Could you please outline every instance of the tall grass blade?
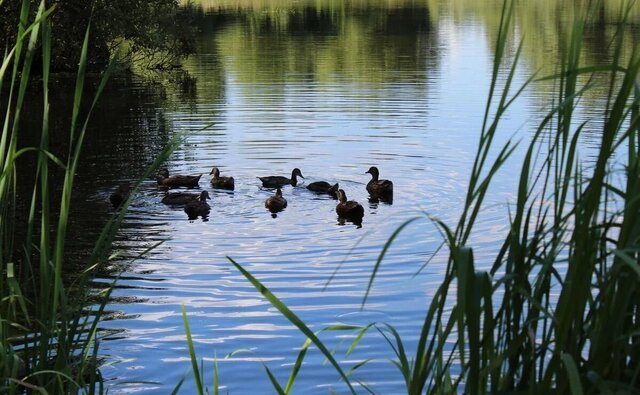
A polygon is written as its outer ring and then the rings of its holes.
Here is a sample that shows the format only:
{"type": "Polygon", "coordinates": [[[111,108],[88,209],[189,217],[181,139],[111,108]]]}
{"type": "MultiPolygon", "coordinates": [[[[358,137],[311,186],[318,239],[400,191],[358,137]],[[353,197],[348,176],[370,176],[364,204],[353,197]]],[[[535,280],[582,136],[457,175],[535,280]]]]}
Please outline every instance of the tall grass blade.
{"type": "Polygon", "coordinates": [[[213,387],[214,395],[219,395],[219,385],[220,387],[219,380],[219,374],[217,357],[214,354],[214,370],[213,383],[213,387]]]}
{"type": "Polygon", "coordinates": [[[576,364],[571,355],[567,354],[563,354],[562,359],[563,363],[564,363],[569,380],[571,392],[571,394],[576,395],[580,395],[584,394],[584,392],[580,379],[578,371],[576,364]]]}
{"type": "Polygon", "coordinates": [[[271,371],[265,364],[264,366],[265,370],[271,383],[277,394],[281,395],[285,395],[286,393],[285,392],[271,371]]]}
{"type": "Polygon", "coordinates": [[[409,225],[422,217],[414,217],[407,220],[400,225],[392,234],[385,243],[372,270],[372,271],[361,305],[361,310],[364,309],[367,299],[372,287],[374,279],[387,251],[394,241],[402,231],[404,229],[409,225]]]}
{"type": "Polygon", "coordinates": [[[299,352],[295,362],[293,366],[288,380],[283,391],[286,394],[290,394],[293,386],[300,370],[308,349],[312,343],[310,339],[306,339],[304,343],[299,352]]]}
{"type": "Polygon", "coordinates": [[[203,395],[204,391],[199,368],[190,329],[185,306],[183,304],[181,307],[182,313],[183,323],[187,339],[187,343],[192,366],[192,370],[193,374],[196,384],[196,389],[199,395],[203,395]]]}
{"type": "Polygon", "coordinates": [[[344,372],[331,353],[326,347],[308,327],[294,313],[267,288],[240,265],[228,256],[227,258],[263,296],[267,300],[284,316],[312,341],[315,346],[322,352],[327,359],[334,367],[344,381],[353,395],[355,391],[344,372]]]}
{"type": "Polygon", "coordinates": [[[386,324],[382,324],[382,328],[376,325],[376,329],[379,331],[390,346],[396,356],[396,360],[391,361],[398,369],[402,375],[408,390],[410,388],[412,373],[412,365],[408,359],[402,339],[398,332],[391,325],[384,323],[386,324]],[[389,332],[393,337],[393,342],[389,337],[385,332],[389,332]]]}

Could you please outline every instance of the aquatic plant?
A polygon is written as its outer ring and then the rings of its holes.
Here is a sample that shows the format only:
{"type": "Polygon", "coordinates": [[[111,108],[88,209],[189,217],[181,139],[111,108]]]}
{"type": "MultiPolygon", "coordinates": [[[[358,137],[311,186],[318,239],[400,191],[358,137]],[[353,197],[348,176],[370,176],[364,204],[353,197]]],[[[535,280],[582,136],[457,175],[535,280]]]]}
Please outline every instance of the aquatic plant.
{"type": "MultiPolygon", "coordinates": [[[[0,86],[3,103],[6,107],[0,144],[0,163],[2,170],[0,177],[0,257],[3,275],[0,279],[0,336],[2,347],[0,351],[0,388],[6,393],[17,393],[25,390],[58,393],[76,392],[81,388],[93,390],[100,377],[96,362],[97,345],[95,338],[97,321],[81,310],[83,306],[71,301],[63,283],[63,267],[65,260],[65,248],[74,176],[88,123],[80,119],[80,108],[85,79],[89,29],[86,30],[75,86],[73,111],[71,115],[69,156],[65,159],[55,156],[49,149],[49,104],[48,92],[51,52],[50,18],[55,7],[45,8],[44,0],[30,21],[30,1],[21,2],[17,39],[14,46],[5,53],[0,71],[0,81],[8,83],[8,87],[0,86]],[[29,110],[25,97],[34,58],[40,41],[42,50],[43,120],[39,147],[19,148],[18,143],[21,115],[29,110]],[[20,157],[31,154],[37,155],[37,164],[29,207],[18,207],[17,185],[24,176],[18,168],[20,157]],[[57,192],[49,180],[51,167],[57,167],[64,172],[59,211],[52,208],[52,195],[57,192]],[[25,221],[26,230],[20,228],[25,221]],[[26,221],[21,219],[27,214],[26,221]],[[5,75],[10,70],[11,76],[5,75]]],[[[111,70],[108,67],[97,89],[91,107],[95,105],[111,70]]],[[[104,305],[98,307],[98,316],[104,305]]],[[[88,265],[85,274],[92,269],[88,265]]]]}
{"type": "MultiPolygon", "coordinates": [[[[561,58],[555,74],[543,77],[531,76],[522,86],[513,87],[522,51],[522,39],[511,47],[513,34],[514,0],[503,3],[500,25],[494,48],[494,64],[481,133],[460,218],[454,228],[425,214],[441,231],[449,253],[441,284],[427,305],[416,349],[408,349],[399,333],[388,323],[373,323],[363,328],[349,328],[358,332],[348,352],[352,352],[365,334],[376,332],[391,348],[394,363],[410,394],[487,393],[522,391],[533,393],[568,393],[637,391],[640,386],[640,257],[640,80],[640,49],[634,44],[629,52],[626,22],[635,2],[622,6],[610,48],[612,55],[610,64],[583,65],[584,34],[599,3],[575,9],[576,16],[559,43],[561,58]],[[548,103],[549,110],[532,133],[521,167],[514,203],[509,209],[509,228],[493,261],[476,261],[473,251],[473,232],[493,181],[518,145],[512,140],[497,148],[494,143],[503,115],[526,88],[533,83],[554,83],[556,95],[548,103]],[[581,122],[576,115],[581,98],[592,89],[605,86],[599,119],[581,122]],[[580,138],[588,131],[600,137],[596,158],[591,163],[580,158],[580,138]]],[[[356,383],[372,393],[376,391],[353,377],[368,364],[366,360],[346,370],[324,344],[292,310],[241,265],[228,258],[250,283],[309,339],[298,357],[303,359],[309,344],[315,345],[334,368],[352,394],[356,383]]],[[[375,265],[363,300],[364,305],[389,248],[414,217],[395,231],[383,248],[375,265]]],[[[277,394],[289,393],[292,385],[283,386],[266,370],[277,394]]],[[[302,362],[296,361],[289,379],[294,381],[302,362]]],[[[198,364],[192,351],[194,368],[198,364]]]]}
{"type": "MultiPolygon", "coordinates": [[[[0,108],[4,109],[0,147],[0,309],[0,392],[11,394],[29,392],[54,393],[103,392],[97,351],[99,343],[98,324],[111,289],[92,295],[87,291],[87,281],[99,265],[107,261],[112,241],[131,198],[130,194],[103,230],[95,244],[91,257],[76,272],[72,282],[65,278],[69,261],[66,253],[67,233],[71,218],[72,192],[89,118],[113,69],[113,62],[107,67],[94,90],[92,100],[86,105],[84,98],[90,31],[87,25],[78,66],[68,136],[68,154],[57,155],[50,150],[49,119],[49,85],[52,54],[51,18],[57,6],[47,8],[45,1],[41,1],[37,10],[32,12],[30,0],[23,0],[20,4],[19,20],[15,43],[5,51],[0,68],[0,108]],[[39,147],[21,147],[18,142],[21,131],[21,118],[32,110],[25,98],[26,89],[36,82],[29,80],[37,51],[41,51],[43,108],[39,147]],[[28,197],[21,194],[23,183],[34,182],[28,197]],[[31,155],[36,166],[21,166],[22,160],[31,155]],[[89,297],[101,301],[91,308],[89,297]],[[62,179],[53,183],[53,174],[62,179]]],[[[146,177],[165,159],[177,143],[175,139],[141,177],[146,177]]]]}

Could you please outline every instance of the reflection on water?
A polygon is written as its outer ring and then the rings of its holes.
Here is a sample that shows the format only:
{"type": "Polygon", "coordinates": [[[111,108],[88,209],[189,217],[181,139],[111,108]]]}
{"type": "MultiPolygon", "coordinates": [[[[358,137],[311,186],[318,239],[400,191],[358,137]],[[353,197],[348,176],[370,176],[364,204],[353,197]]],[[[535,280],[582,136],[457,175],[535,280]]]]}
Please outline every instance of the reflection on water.
{"type": "MultiPolygon", "coordinates": [[[[115,80],[94,116],[77,185],[77,230],[72,239],[78,250],[82,239],[91,239],[112,212],[108,198],[119,184],[137,179],[177,131],[188,136],[166,165],[172,174],[204,174],[192,194],[207,190],[211,198],[208,220],[189,221],[183,206],[162,204],[165,193],[152,178],[142,182],[113,248],[119,255],[96,286],[105,286],[121,271],[104,328],[110,334],[100,347],[111,362],[102,371],[111,385],[110,393],[138,392],[169,393],[190,367],[179,306],[186,305],[198,354],[209,364],[217,356],[222,384],[229,393],[266,393],[271,388],[260,362],[266,363],[280,380],[285,380],[304,338],[233,268],[226,256],[240,263],[274,292],[316,331],[335,323],[365,325],[374,321],[392,323],[412,350],[426,306],[444,271],[443,256],[435,257],[418,277],[412,276],[438,248],[443,240],[424,212],[453,225],[462,201],[482,119],[492,60],[493,30],[486,14],[461,19],[459,9],[405,1],[326,6],[303,3],[298,7],[246,8],[239,2],[210,8],[198,16],[201,34],[197,54],[185,61],[184,70],[152,85],[133,78],[115,80]],[[338,218],[334,197],[309,191],[305,186],[317,181],[336,183],[365,208],[361,225],[338,218]],[[275,190],[262,187],[259,177],[268,174],[287,175],[298,166],[305,176],[300,184],[283,186],[287,207],[273,215],[264,204],[275,190]],[[364,311],[360,306],[372,269],[385,242],[400,225],[417,215],[425,219],[409,225],[388,250],[364,311]],[[369,167],[375,166],[394,183],[393,200],[368,195],[369,167]],[[236,180],[234,191],[210,188],[211,167],[236,180]],[[225,355],[240,349],[250,350],[225,359],[225,355]]],[[[488,265],[495,243],[507,229],[505,202],[512,201],[513,183],[519,167],[517,159],[503,171],[480,221],[474,243],[477,261],[488,265]]],[[[404,380],[385,359],[393,356],[382,339],[365,339],[354,355],[344,356],[345,345],[335,356],[349,366],[369,358],[377,358],[357,376],[381,393],[399,393],[404,380]]],[[[336,373],[312,350],[301,371],[295,388],[308,393],[344,392],[336,373]]],[[[539,117],[539,98],[549,94],[545,87],[537,87],[513,107],[498,138],[504,141],[539,117]]],[[[335,336],[323,334],[331,348],[339,343],[335,336]]],[[[194,392],[187,380],[182,393],[194,392]]]]}

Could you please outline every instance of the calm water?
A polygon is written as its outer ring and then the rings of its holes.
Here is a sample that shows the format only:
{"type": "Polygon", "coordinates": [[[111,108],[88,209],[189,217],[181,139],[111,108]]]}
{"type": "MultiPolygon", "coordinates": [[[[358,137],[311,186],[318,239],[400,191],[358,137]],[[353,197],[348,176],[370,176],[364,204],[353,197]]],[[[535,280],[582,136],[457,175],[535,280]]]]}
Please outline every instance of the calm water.
{"type": "MultiPolygon", "coordinates": [[[[492,64],[492,50],[497,17],[462,13],[458,8],[378,4],[337,10],[305,7],[262,9],[212,7],[197,19],[202,28],[197,53],[183,63],[190,78],[162,80],[152,85],[145,79],[117,79],[105,97],[102,111],[97,112],[78,186],[92,210],[82,221],[94,226],[111,212],[106,200],[116,183],[137,178],[175,132],[188,136],[166,165],[175,174],[205,173],[199,187],[210,191],[212,210],[208,221],[188,221],[185,212],[162,205],[162,193],[151,179],[144,182],[133,203],[115,247],[120,256],[112,262],[111,273],[123,271],[109,308],[112,318],[101,325],[112,332],[100,347],[109,364],[102,369],[112,392],[169,393],[190,368],[180,308],[186,305],[198,356],[205,359],[205,382],[213,383],[212,361],[217,356],[223,390],[233,394],[274,393],[261,363],[266,364],[284,384],[305,338],[262,298],[225,257],[230,256],[256,276],[316,331],[336,323],[363,325],[373,322],[389,322],[401,333],[408,349],[412,350],[428,303],[445,270],[446,254],[439,253],[418,276],[413,276],[443,242],[438,230],[425,218],[409,226],[388,251],[364,310],[359,308],[374,264],[387,238],[407,219],[427,213],[454,227],[462,201],[480,130],[492,64]],[[366,206],[362,228],[337,222],[334,200],[308,192],[303,185],[319,180],[339,183],[349,197],[366,206]],[[298,166],[305,177],[302,187],[286,186],[282,192],[290,205],[273,219],[263,206],[272,191],[261,189],[257,175],[289,175],[298,166]],[[394,204],[368,203],[366,170],[374,164],[395,184],[394,204]],[[214,165],[237,180],[235,192],[212,191],[207,174],[214,165]],[[137,255],[161,240],[162,244],[141,257],[137,255]],[[342,264],[332,283],[323,291],[329,277],[342,264]],[[228,359],[225,355],[244,349],[228,359]]],[[[335,356],[347,367],[369,358],[377,358],[356,375],[382,393],[402,393],[402,377],[386,359],[394,356],[384,340],[372,333],[352,355],[344,355],[352,333],[322,334],[331,347],[345,340],[335,356]]],[[[473,241],[479,263],[489,265],[491,254],[507,229],[506,211],[520,163],[517,154],[497,181],[473,241]]],[[[526,138],[549,93],[545,87],[534,87],[515,104],[504,123],[498,147],[510,137],[526,138]]],[[[346,393],[335,372],[314,348],[308,355],[295,387],[298,394],[346,393]]],[[[518,83],[539,67],[536,46],[526,52],[518,83]]],[[[191,376],[182,387],[182,393],[193,393],[191,376]]],[[[532,39],[554,35],[543,28],[532,39]]],[[[112,282],[108,275],[97,282],[112,282]]]]}

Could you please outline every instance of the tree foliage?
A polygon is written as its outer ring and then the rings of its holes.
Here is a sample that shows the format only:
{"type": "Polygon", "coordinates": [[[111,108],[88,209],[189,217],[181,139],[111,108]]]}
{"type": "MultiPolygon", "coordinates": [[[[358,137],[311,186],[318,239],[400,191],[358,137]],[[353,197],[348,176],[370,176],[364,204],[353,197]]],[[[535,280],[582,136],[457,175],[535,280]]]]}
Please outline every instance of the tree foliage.
{"type": "MultiPolygon", "coordinates": [[[[89,68],[99,69],[105,66],[117,47],[124,48],[121,54],[124,61],[144,61],[146,66],[160,68],[172,66],[177,59],[193,52],[195,30],[192,26],[188,10],[180,6],[178,0],[97,0],[93,1],[79,0],[52,1],[47,5],[56,7],[52,20],[52,52],[55,56],[52,60],[52,69],[56,71],[68,71],[76,68],[86,27],[91,22],[91,38],[89,52],[89,68]]],[[[1,45],[8,46],[15,42],[16,27],[14,22],[19,20],[20,2],[12,1],[0,2],[0,33],[5,39],[1,45]]],[[[35,12],[36,4],[32,1],[32,12],[35,12]]]]}

